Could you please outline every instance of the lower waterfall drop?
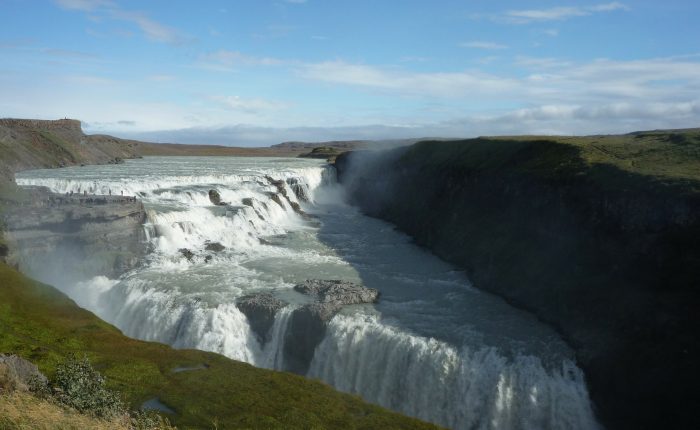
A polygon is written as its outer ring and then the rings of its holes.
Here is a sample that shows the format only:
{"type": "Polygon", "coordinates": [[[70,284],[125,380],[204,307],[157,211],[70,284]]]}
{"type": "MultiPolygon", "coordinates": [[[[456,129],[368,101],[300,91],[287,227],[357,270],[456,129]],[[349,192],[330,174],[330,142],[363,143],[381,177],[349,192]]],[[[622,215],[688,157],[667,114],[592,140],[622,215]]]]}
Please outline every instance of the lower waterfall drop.
{"type": "Polygon", "coordinates": [[[588,400],[582,373],[573,363],[566,361],[559,368],[546,370],[538,358],[530,356],[518,356],[509,360],[493,348],[487,347],[472,351],[465,347],[460,350],[437,340],[417,337],[380,323],[375,316],[338,315],[330,323],[327,336],[318,347],[308,375],[322,380],[343,391],[361,395],[365,399],[391,409],[454,429],[597,429],[588,400]]]}
{"type": "Polygon", "coordinates": [[[284,347],[287,330],[289,324],[290,316],[294,313],[295,306],[288,305],[278,311],[275,317],[274,323],[270,330],[270,339],[265,345],[262,350],[260,359],[256,360],[256,365],[271,369],[280,370],[284,370],[284,347]]]}

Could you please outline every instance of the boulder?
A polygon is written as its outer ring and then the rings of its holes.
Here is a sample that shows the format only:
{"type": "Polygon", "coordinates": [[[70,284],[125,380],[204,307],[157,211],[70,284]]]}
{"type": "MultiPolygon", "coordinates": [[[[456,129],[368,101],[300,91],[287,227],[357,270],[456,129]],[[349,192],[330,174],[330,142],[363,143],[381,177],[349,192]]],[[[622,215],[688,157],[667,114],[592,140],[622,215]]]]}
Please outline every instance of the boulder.
{"type": "Polygon", "coordinates": [[[322,303],[334,303],[340,305],[346,305],[368,303],[372,303],[376,302],[379,296],[379,291],[375,289],[365,287],[355,283],[338,280],[309,280],[297,285],[293,288],[302,294],[314,296],[322,303]]]}
{"type": "Polygon", "coordinates": [[[243,205],[253,207],[253,199],[251,198],[244,198],[243,197],[242,202],[243,205]]]}
{"type": "Polygon", "coordinates": [[[210,189],[208,193],[209,198],[212,204],[216,205],[220,205],[222,202],[220,194],[217,190],[213,189],[210,189]]]}
{"type": "Polygon", "coordinates": [[[210,242],[206,244],[205,249],[206,250],[208,251],[219,252],[223,251],[227,248],[218,242],[210,242]]]}
{"type": "Polygon", "coordinates": [[[30,362],[16,355],[6,355],[0,354],[0,393],[6,393],[16,391],[27,391],[38,386],[45,386],[48,382],[47,378],[39,371],[37,366],[30,362]]]}
{"type": "Polygon", "coordinates": [[[186,248],[183,248],[179,249],[179,251],[188,261],[192,262],[195,255],[192,251],[186,248]]]}
{"type": "Polygon", "coordinates": [[[289,304],[268,293],[261,293],[252,295],[245,296],[237,300],[236,304],[239,310],[248,318],[251,328],[256,335],[259,341],[263,344],[268,341],[268,334],[274,322],[276,313],[289,304]]]}

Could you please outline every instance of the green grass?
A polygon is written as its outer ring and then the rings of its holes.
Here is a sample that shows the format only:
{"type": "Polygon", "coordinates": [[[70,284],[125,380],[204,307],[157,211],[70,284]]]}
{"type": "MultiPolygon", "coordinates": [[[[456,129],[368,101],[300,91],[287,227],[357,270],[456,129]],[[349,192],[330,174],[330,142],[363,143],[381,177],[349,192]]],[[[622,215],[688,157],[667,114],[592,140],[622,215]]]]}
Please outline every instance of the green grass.
{"type": "Polygon", "coordinates": [[[29,279],[0,262],[0,351],[18,354],[36,363],[48,375],[52,375],[57,364],[70,354],[87,355],[95,366],[107,379],[110,387],[121,392],[133,407],[155,396],[178,413],[170,419],[181,428],[241,428],[307,428],[382,429],[386,428],[425,429],[434,427],[363,402],[359,397],[340,393],[320,382],[285,373],[265,370],[231,360],[217,354],[191,350],[175,350],[165,345],[134,340],[122,335],[117,329],[77,306],[64,295],[52,288],[29,279]],[[207,369],[173,373],[173,369],[182,366],[196,366],[207,364],[207,369]]]}
{"type": "Polygon", "coordinates": [[[648,177],[661,182],[668,181],[681,182],[685,180],[700,181],[700,129],[649,132],[621,135],[572,137],[560,136],[524,136],[484,138],[445,142],[422,142],[415,145],[404,155],[404,160],[427,158],[426,164],[455,166],[461,164],[465,170],[481,170],[510,169],[552,177],[571,174],[588,174],[591,167],[603,165],[611,166],[626,172],[648,177]]]}

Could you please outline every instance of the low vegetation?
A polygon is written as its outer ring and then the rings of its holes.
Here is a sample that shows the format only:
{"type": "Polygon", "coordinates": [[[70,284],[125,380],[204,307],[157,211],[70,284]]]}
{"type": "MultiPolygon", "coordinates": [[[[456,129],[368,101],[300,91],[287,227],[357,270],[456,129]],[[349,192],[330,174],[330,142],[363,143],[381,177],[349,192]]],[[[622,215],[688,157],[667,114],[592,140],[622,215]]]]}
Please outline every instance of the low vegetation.
{"type": "Polygon", "coordinates": [[[35,430],[83,430],[87,429],[102,430],[131,430],[129,423],[121,420],[115,420],[109,421],[95,418],[64,407],[60,405],[37,397],[29,393],[16,392],[16,393],[0,395],[0,430],[30,429],[35,430]]]}

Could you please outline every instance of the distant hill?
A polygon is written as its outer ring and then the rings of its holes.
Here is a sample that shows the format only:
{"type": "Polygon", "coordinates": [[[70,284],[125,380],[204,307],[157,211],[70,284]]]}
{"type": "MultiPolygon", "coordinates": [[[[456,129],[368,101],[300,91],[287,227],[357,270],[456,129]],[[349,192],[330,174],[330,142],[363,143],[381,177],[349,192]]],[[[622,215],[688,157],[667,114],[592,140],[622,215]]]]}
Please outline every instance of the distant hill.
{"type": "Polygon", "coordinates": [[[285,142],[270,146],[275,149],[302,150],[308,152],[312,149],[322,147],[339,149],[342,152],[350,150],[365,149],[387,149],[402,146],[410,145],[424,140],[441,141],[458,140],[456,139],[427,137],[423,138],[397,139],[373,140],[359,140],[337,141],[310,142],[294,141],[285,142]]]}
{"type": "Polygon", "coordinates": [[[84,164],[97,164],[118,163],[122,160],[139,156],[135,149],[136,142],[102,135],[87,136],[83,133],[80,121],[69,119],[52,121],[17,119],[0,119],[0,178],[11,179],[16,171],[38,168],[48,168],[84,164]]]}
{"type": "Polygon", "coordinates": [[[281,147],[255,148],[246,148],[205,145],[166,144],[142,142],[105,135],[87,135],[83,132],[80,121],[75,119],[43,120],[4,118],[0,120],[0,179],[11,180],[16,172],[23,170],[45,168],[54,168],[74,165],[120,163],[125,159],[138,158],[144,156],[268,156],[295,157],[307,151],[303,148],[281,147]]]}
{"type": "Polygon", "coordinates": [[[291,157],[295,157],[306,151],[302,149],[279,147],[281,148],[269,147],[232,147],[213,145],[178,144],[166,143],[154,143],[136,142],[135,149],[141,156],[254,156],[291,157]]]}

